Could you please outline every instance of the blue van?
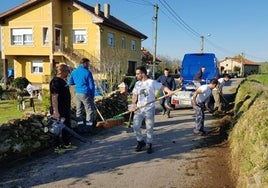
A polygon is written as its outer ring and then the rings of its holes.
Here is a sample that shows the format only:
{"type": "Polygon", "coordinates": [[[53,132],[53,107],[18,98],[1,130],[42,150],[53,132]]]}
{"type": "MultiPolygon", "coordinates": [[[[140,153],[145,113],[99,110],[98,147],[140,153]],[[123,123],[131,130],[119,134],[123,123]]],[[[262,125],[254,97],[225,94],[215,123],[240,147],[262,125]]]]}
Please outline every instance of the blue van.
{"type": "Polygon", "coordinates": [[[182,63],[181,72],[181,76],[182,76],[184,80],[184,84],[191,84],[195,75],[201,68],[201,67],[205,67],[206,69],[203,75],[204,83],[201,84],[204,84],[209,83],[211,79],[218,78],[219,76],[219,71],[217,59],[214,53],[188,53],[190,54],[185,54],[182,63]]]}
{"type": "Polygon", "coordinates": [[[177,107],[189,107],[192,105],[191,102],[191,98],[196,88],[195,87],[193,83],[193,79],[195,75],[201,68],[201,67],[205,67],[206,69],[204,73],[203,74],[203,80],[202,84],[206,84],[210,82],[210,80],[214,79],[219,77],[219,72],[217,59],[214,53],[189,53],[189,54],[185,54],[182,63],[181,72],[181,76],[183,79],[183,85],[182,90],[177,92],[172,96],[171,103],[177,107]]]}

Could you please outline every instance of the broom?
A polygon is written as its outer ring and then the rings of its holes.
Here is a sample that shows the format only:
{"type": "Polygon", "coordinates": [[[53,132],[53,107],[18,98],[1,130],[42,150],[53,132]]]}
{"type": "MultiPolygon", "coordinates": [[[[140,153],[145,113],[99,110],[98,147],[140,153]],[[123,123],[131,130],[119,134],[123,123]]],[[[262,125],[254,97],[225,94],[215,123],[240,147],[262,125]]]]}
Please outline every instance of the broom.
{"type": "Polygon", "coordinates": [[[123,117],[121,118],[113,119],[109,119],[105,120],[104,118],[97,107],[96,104],[94,104],[97,112],[101,118],[102,120],[103,121],[99,121],[96,123],[96,127],[103,127],[108,128],[116,125],[120,125],[124,123],[124,119],[123,117]]]}
{"type": "MultiPolygon", "coordinates": [[[[99,125],[106,127],[110,127],[118,125],[122,125],[124,122],[124,118],[123,116],[132,112],[134,111],[128,110],[128,111],[121,113],[117,115],[110,119],[107,119],[104,124],[103,122],[102,124],[100,121],[99,125]]],[[[150,104],[160,100],[169,96],[167,93],[166,95],[164,95],[152,101],[148,102],[145,104],[141,106],[140,106],[134,110],[136,111],[150,104]]],[[[173,90],[172,95],[177,92],[181,90],[179,89],[178,89],[174,91],[173,90]]]]}

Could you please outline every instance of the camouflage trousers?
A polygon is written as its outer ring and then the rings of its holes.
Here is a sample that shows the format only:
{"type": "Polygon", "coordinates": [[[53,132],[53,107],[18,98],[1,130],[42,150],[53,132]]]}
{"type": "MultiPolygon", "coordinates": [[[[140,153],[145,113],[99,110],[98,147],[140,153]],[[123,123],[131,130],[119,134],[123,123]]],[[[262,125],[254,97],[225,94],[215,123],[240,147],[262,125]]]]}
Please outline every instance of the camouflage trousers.
{"type": "Polygon", "coordinates": [[[143,136],[141,128],[143,120],[143,119],[145,120],[146,130],[146,142],[148,143],[152,143],[153,139],[154,118],[155,114],[155,109],[154,107],[150,109],[145,111],[139,110],[135,111],[133,119],[133,129],[136,136],[137,141],[142,141],[144,140],[144,136],[143,136]]]}

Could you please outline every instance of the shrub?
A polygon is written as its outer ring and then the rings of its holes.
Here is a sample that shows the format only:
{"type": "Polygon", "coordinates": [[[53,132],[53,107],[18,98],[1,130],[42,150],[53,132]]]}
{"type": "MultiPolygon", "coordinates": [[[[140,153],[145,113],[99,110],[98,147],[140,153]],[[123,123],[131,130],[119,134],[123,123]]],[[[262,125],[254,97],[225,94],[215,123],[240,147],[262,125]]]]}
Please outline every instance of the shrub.
{"type": "Polygon", "coordinates": [[[29,83],[28,79],[24,77],[17,77],[19,78],[15,78],[12,84],[12,86],[13,86],[21,91],[25,90],[23,89],[26,88],[29,83]]]}

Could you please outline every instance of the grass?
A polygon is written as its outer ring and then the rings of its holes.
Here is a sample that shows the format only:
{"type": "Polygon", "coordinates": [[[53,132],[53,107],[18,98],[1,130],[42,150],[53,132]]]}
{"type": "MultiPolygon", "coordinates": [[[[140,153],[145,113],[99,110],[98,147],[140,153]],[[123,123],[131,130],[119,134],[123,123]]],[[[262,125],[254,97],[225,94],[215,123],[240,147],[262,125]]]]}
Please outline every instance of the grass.
{"type": "Polygon", "coordinates": [[[258,176],[264,185],[268,185],[268,170],[267,172],[268,164],[268,150],[266,149],[268,144],[268,120],[267,116],[268,110],[267,108],[268,104],[267,98],[268,98],[268,75],[252,75],[247,78],[245,82],[240,85],[238,92],[236,96],[234,113],[238,118],[236,123],[230,133],[229,138],[231,148],[232,152],[232,159],[233,169],[240,173],[240,177],[237,187],[242,187],[243,183],[248,182],[248,178],[258,176]]]}
{"type": "Polygon", "coordinates": [[[11,119],[12,119],[16,118],[21,117],[23,116],[23,112],[22,111],[18,111],[17,106],[17,101],[13,100],[3,100],[5,101],[0,101],[0,115],[1,113],[0,120],[0,125],[1,125],[11,119]]]}
{"type": "MultiPolygon", "coordinates": [[[[33,108],[29,106],[29,101],[27,101],[25,102],[25,106],[26,106],[24,111],[22,111],[18,110],[18,101],[16,100],[0,100],[0,115],[1,113],[0,120],[0,126],[4,123],[5,123],[12,119],[17,119],[23,117],[24,113],[27,112],[33,112],[33,108]]],[[[42,102],[36,99],[34,100],[35,104],[35,107],[36,111],[40,111],[44,109],[43,108],[42,102]]]]}

